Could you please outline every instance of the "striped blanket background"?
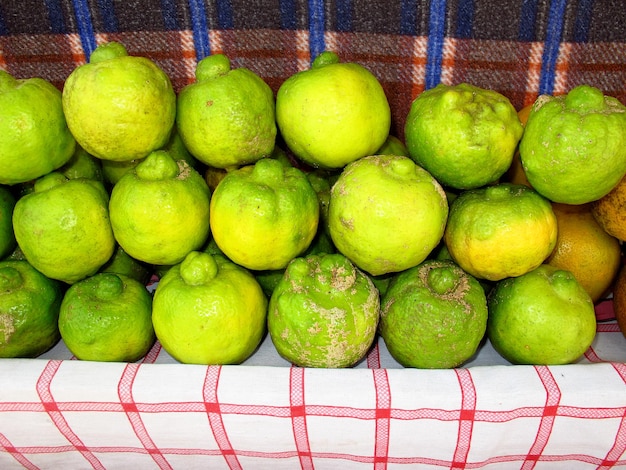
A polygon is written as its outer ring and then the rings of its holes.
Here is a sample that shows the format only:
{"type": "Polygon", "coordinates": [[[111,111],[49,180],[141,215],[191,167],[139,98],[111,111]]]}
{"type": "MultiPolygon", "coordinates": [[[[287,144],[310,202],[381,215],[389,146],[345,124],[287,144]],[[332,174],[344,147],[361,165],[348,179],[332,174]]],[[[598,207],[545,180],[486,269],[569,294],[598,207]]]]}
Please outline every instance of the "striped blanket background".
{"type": "Polygon", "coordinates": [[[394,121],[392,132],[401,137],[403,123],[411,101],[418,93],[439,83],[468,82],[504,93],[518,109],[531,102],[541,93],[562,93],[579,83],[589,83],[626,103],[626,9],[623,0],[429,0],[338,0],[326,2],[314,0],[3,0],[0,4],[0,67],[19,77],[42,76],[60,87],[73,68],[86,61],[98,43],[110,40],[121,40],[132,54],[149,56],[165,69],[177,90],[192,81],[197,61],[210,54],[220,52],[227,54],[236,66],[246,66],[263,77],[275,91],[290,74],[309,66],[312,58],[325,49],[336,50],[344,61],[356,61],[369,68],[382,82],[391,103],[394,121]]]}

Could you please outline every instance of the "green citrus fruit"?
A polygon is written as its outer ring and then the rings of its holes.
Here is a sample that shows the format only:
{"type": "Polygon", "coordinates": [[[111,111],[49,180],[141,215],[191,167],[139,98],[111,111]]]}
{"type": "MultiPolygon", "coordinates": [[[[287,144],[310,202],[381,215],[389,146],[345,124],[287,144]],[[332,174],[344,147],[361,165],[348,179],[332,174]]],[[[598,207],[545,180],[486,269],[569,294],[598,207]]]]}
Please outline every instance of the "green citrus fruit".
{"type": "Polygon", "coordinates": [[[294,167],[285,167],[279,160],[264,158],[255,163],[230,172],[223,178],[214,191],[211,201],[210,224],[213,237],[218,246],[229,259],[249,269],[258,270],[282,269],[295,257],[303,253],[310,245],[317,232],[319,217],[319,204],[317,195],[304,172],[294,167]]]}
{"type": "Polygon", "coordinates": [[[488,298],[489,316],[487,328],[487,334],[494,347],[505,359],[515,364],[553,365],[572,363],[583,355],[594,339],[596,332],[596,319],[593,301],[571,272],[545,264],[523,275],[502,280],[494,287],[488,298]]]}
{"type": "Polygon", "coordinates": [[[448,205],[444,191],[435,178],[407,157],[382,155],[362,158],[346,166],[332,188],[328,218],[331,237],[338,251],[345,255],[361,269],[375,276],[391,272],[398,272],[420,264],[438,244],[443,234],[448,214],[448,205]]]}
{"type": "Polygon", "coordinates": [[[117,241],[126,253],[136,259],[149,264],[172,265],[181,262],[189,252],[201,248],[210,234],[209,213],[210,190],[201,175],[183,160],[175,161],[166,150],[159,150],[152,153],[133,170],[125,174],[112,188],[109,207],[112,227],[117,241]]]}
{"type": "Polygon", "coordinates": [[[499,184],[462,192],[452,203],[444,236],[444,241],[451,256],[460,267],[476,278],[497,281],[507,277],[518,276],[539,266],[550,254],[556,245],[557,233],[557,221],[549,201],[528,186],[505,183],[499,184]]]}
{"type": "Polygon", "coordinates": [[[384,143],[374,154],[377,155],[399,155],[403,156],[410,157],[410,154],[405,144],[398,138],[392,135],[389,135],[384,143]]]}
{"type": "Polygon", "coordinates": [[[453,368],[461,365],[471,358],[477,351],[485,334],[487,322],[487,302],[483,288],[478,281],[450,260],[427,260],[419,265],[402,272],[393,277],[381,301],[381,320],[379,330],[391,355],[403,366],[419,368],[453,368]]]}
{"type": "Polygon", "coordinates": [[[57,172],[53,172],[35,181],[34,192],[18,199],[13,212],[13,224],[16,239],[27,260],[37,269],[48,277],[71,284],[96,273],[112,256],[116,245],[111,226],[108,207],[108,194],[101,182],[84,178],[69,179],[57,172]]]}
{"type": "Polygon", "coordinates": [[[340,168],[357,159],[374,153],[385,143],[390,129],[391,113],[385,93],[378,79],[366,68],[356,63],[342,63],[335,52],[325,51],[315,58],[310,69],[297,72],[282,83],[276,95],[276,118],[279,129],[286,144],[296,157],[315,167],[330,168],[340,168]]]}
{"type": "Polygon", "coordinates": [[[471,189],[480,187],[495,181],[506,172],[511,164],[518,143],[522,135],[523,127],[513,106],[506,97],[492,90],[483,89],[467,83],[455,85],[441,84],[418,95],[412,103],[405,124],[405,141],[411,157],[434,176],[442,185],[458,189],[471,189]]]}
{"type": "Polygon", "coordinates": [[[153,301],[153,323],[157,337],[165,350],[177,360],[184,363],[205,364],[239,364],[248,358],[257,348],[265,333],[267,299],[255,278],[244,268],[219,255],[195,251],[188,254],[183,262],[172,267],[164,274],[156,288],[153,301]]]}
{"type": "Polygon", "coordinates": [[[138,260],[132,257],[125,252],[122,247],[118,244],[112,257],[100,268],[99,272],[105,272],[123,275],[136,280],[144,285],[148,283],[152,274],[152,267],[148,264],[138,260]]]}
{"type": "Polygon", "coordinates": [[[196,82],[188,85],[179,92],[177,105],[178,109],[176,120],[178,130],[188,151],[202,162],[216,168],[236,167],[252,163],[271,154],[274,147],[277,131],[275,117],[275,104],[273,92],[267,83],[252,71],[243,67],[232,69],[229,58],[221,53],[204,57],[198,64],[196,70],[196,82]]]}
{"type": "Polygon", "coordinates": [[[16,199],[12,192],[6,187],[0,185],[0,259],[4,258],[13,252],[16,247],[16,241],[13,228],[12,216],[16,202],[16,199]]]}
{"type": "Polygon", "coordinates": [[[168,76],[156,63],[145,57],[128,55],[126,48],[119,42],[109,42],[98,46],[90,56],[90,62],[77,67],[66,79],[62,95],[62,104],[69,128],[77,141],[89,154],[104,160],[124,161],[140,159],[165,145],[169,138],[176,116],[176,95],[168,76]]]}
{"type": "Polygon", "coordinates": [[[569,204],[581,204],[597,200],[610,192],[619,182],[626,173],[626,107],[615,98],[603,95],[599,89],[584,84],[574,88],[565,95],[556,96],[542,95],[535,102],[531,110],[519,148],[523,168],[530,185],[551,201],[569,204]]]}
{"type": "Polygon", "coordinates": [[[49,82],[41,78],[17,79],[5,71],[0,70],[0,136],[0,184],[12,185],[29,181],[40,177],[62,166],[71,158],[74,151],[75,141],[67,125],[62,106],[61,92],[49,82]]]}
{"type": "Polygon", "coordinates": [[[25,357],[36,357],[53,347],[61,338],[58,327],[59,310],[63,295],[60,283],[46,277],[24,260],[0,261],[0,357],[4,358],[25,357]]]}
{"type": "Polygon", "coordinates": [[[353,366],[366,355],[375,338],[380,310],[380,299],[378,291],[367,275],[359,270],[342,254],[321,254],[295,258],[287,267],[283,277],[274,289],[268,306],[268,330],[274,345],[281,356],[296,365],[303,367],[315,367],[338,368],[353,366]]]}
{"type": "Polygon", "coordinates": [[[127,173],[134,169],[138,165],[145,160],[145,156],[144,158],[124,161],[101,160],[101,164],[104,180],[112,185],[114,185],[127,173]]]}
{"type": "Polygon", "coordinates": [[[61,304],[59,316],[59,329],[66,346],[78,359],[107,362],[134,362],[145,356],[156,340],[152,324],[152,297],[143,284],[136,280],[120,274],[108,273],[99,273],[74,284],[66,291],[61,304]]]}

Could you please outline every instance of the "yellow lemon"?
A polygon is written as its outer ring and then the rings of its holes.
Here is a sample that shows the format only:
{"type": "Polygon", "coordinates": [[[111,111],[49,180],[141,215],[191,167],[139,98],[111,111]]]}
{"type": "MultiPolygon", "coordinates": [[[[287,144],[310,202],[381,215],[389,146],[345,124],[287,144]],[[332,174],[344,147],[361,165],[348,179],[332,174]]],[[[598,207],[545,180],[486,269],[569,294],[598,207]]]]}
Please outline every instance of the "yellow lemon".
{"type": "Polygon", "coordinates": [[[258,270],[282,269],[295,257],[303,253],[310,245],[317,232],[319,217],[319,204],[317,195],[303,171],[293,167],[285,167],[279,160],[264,158],[255,163],[230,172],[219,183],[212,196],[210,211],[210,224],[213,237],[217,245],[230,260],[249,269],[258,270]]]}
{"type": "Polygon", "coordinates": [[[141,159],[166,144],[175,121],[176,109],[176,95],[168,76],[155,62],[145,57],[129,55],[124,45],[113,41],[98,46],[91,55],[88,63],[77,67],[66,79],[62,94],[62,103],[68,126],[76,140],[88,153],[103,160],[124,161],[141,159]]]}
{"type": "Polygon", "coordinates": [[[286,144],[296,157],[315,167],[330,168],[340,168],[357,159],[375,153],[385,142],[390,130],[391,116],[389,104],[381,84],[369,70],[359,64],[351,62],[342,63],[336,53],[326,50],[315,58],[310,69],[298,72],[285,80],[279,88],[276,98],[276,120],[281,134],[286,144]]]}

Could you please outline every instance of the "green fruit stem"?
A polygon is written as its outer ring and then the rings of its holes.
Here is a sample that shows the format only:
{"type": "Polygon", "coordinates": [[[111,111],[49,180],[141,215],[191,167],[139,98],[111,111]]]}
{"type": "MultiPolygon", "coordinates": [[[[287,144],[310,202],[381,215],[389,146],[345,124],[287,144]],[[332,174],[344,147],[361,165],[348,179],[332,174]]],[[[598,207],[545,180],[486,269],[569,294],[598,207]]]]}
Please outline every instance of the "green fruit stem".
{"type": "Polygon", "coordinates": [[[128,53],[124,45],[118,42],[113,41],[99,45],[93,52],[90,57],[90,63],[97,63],[121,57],[128,56],[128,53]]]}
{"type": "Polygon", "coordinates": [[[177,162],[171,157],[167,151],[163,150],[159,150],[151,153],[142,162],[137,165],[135,169],[137,176],[141,179],[151,181],[158,181],[176,178],[179,174],[179,167],[177,162]]]}
{"type": "Polygon", "coordinates": [[[340,63],[339,55],[334,52],[330,51],[324,51],[318,55],[314,60],[312,64],[312,68],[316,68],[327,65],[331,64],[340,63]]]}
{"type": "Polygon", "coordinates": [[[428,284],[431,290],[440,295],[444,295],[454,291],[458,283],[458,274],[455,274],[455,270],[451,267],[438,267],[440,268],[435,268],[428,271],[428,284]]]}
{"type": "Polygon", "coordinates": [[[108,301],[118,297],[124,292],[124,282],[117,274],[111,273],[103,273],[98,276],[98,281],[95,287],[95,293],[97,298],[104,301],[108,301]]]}
{"type": "Polygon", "coordinates": [[[195,74],[197,82],[201,82],[214,79],[227,74],[231,69],[231,64],[229,58],[223,54],[215,54],[203,58],[198,64],[196,68],[195,74]]]}
{"type": "Polygon", "coordinates": [[[180,266],[180,273],[181,277],[186,284],[194,286],[202,285],[208,283],[217,276],[219,268],[217,263],[213,256],[205,252],[191,251],[182,262],[180,266]]]}

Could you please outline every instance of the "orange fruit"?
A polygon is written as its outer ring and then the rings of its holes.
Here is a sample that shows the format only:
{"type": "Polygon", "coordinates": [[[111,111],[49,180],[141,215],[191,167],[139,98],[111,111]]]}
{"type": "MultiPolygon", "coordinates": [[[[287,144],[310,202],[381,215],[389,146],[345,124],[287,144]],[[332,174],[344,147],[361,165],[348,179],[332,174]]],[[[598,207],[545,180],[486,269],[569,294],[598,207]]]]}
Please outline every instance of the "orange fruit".
{"type": "Polygon", "coordinates": [[[607,195],[592,203],[592,214],[603,229],[609,234],[622,241],[626,240],[626,178],[623,178],[607,195]]]}
{"type": "Polygon", "coordinates": [[[622,333],[626,338],[626,269],[620,269],[613,288],[613,308],[618,325],[622,333]]]}
{"type": "Polygon", "coordinates": [[[588,293],[594,302],[598,301],[607,292],[618,273],[621,263],[621,249],[619,241],[614,237],[605,232],[595,219],[592,213],[590,204],[578,205],[569,205],[557,203],[552,203],[553,209],[557,219],[557,241],[554,250],[548,258],[546,263],[571,272],[588,293]]]}

